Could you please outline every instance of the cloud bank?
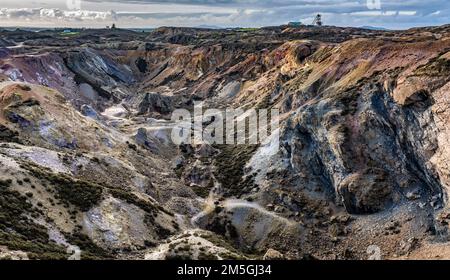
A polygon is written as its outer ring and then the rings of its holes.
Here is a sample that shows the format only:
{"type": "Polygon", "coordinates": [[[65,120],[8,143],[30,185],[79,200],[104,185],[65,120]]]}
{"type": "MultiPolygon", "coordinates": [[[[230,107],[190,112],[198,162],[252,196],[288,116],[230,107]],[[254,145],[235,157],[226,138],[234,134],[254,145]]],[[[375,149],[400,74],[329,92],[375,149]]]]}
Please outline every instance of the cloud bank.
{"type": "Polygon", "coordinates": [[[37,2],[30,0],[21,1],[20,6],[11,0],[2,0],[4,8],[0,8],[0,26],[46,26],[103,27],[113,22],[122,27],[154,27],[166,25],[177,26],[187,26],[210,25],[226,27],[256,27],[281,24],[293,21],[311,22],[315,14],[322,13],[325,24],[344,26],[377,26],[395,29],[402,29],[416,26],[439,25],[450,23],[450,0],[432,0],[428,1],[408,0],[404,1],[398,0],[311,0],[307,1],[301,0],[157,0],[134,0],[130,1],[120,0],[88,0],[77,2],[79,0],[50,0],[37,2]]]}

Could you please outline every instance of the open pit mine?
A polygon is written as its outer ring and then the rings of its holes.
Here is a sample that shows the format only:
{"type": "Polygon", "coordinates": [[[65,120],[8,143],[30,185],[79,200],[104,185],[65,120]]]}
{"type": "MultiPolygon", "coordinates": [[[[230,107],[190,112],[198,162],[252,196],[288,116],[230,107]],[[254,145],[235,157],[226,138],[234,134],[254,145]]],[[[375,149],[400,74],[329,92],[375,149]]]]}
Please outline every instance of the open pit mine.
{"type": "Polygon", "coordinates": [[[402,31],[388,31],[322,26],[282,26],[256,29],[203,29],[162,27],[147,33],[121,29],[81,30],[67,34],[57,30],[35,32],[20,30],[0,32],[0,259],[19,259],[233,260],[433,259],[450,259],[449,226],[450,148],[450,26],[419,28],[402,31]],[[172,141],[173,111],[181,109],[191,111],[198,102],[205,109],[276,109],[279,113],[279,145],[275,148],[260,144],[224,144],[210,143],[176,144],[172,141]]]}

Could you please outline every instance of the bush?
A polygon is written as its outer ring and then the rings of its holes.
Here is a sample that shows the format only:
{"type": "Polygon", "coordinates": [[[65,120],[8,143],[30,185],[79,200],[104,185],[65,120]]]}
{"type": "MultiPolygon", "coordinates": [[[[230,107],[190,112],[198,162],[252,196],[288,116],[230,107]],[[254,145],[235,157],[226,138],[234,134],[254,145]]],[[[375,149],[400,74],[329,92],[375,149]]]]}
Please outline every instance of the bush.
{"type": "MultiPolygon", "coordinates": [[[[67,205],[70,204],[76,207],[83,212],[87,211],[99,203],[102,197],[103,189],[101,186],[86,181],[73,179],[67,175],[59,173],[54,173],[42,167],[29,165],[22,165],[35,177],[47,181],[52,185],[53,185],[56,191],[56,196],[62,203],[67,205]]],[[[29,179],[23,181],[29,182],[29,179]]]]}
{"type": "Polygon", "coordinates": [[[0,245],[6,246],[11,250],[20,250],[28,253],[30,258],[41,259],[65,259],[68,257],[65,248],[49,240],[47,229],[43,226],[34,223],[28,216],[33,216],[37,217],[42,213],[28,202],[26,197],[22,196],[19,192],[8,189],[12,181],[8,180],[0,182],[1,187],[0,190],[0,245]]]}

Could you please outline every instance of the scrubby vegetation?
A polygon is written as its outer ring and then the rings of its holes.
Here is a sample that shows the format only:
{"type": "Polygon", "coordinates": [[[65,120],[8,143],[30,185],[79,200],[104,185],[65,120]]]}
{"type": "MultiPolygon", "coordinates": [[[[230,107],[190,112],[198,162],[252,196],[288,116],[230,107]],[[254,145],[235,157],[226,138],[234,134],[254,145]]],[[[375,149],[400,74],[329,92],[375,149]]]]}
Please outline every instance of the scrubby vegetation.
{"type": "Polygon", "coordinates": [[[67,178],[60,178],[56,183],[55,181],[56,186],[57,194],[56,198],[60,199],[65,202],[69,202],[70,203],[78,208],[82,211],[87,211],[91,208],[99,203],[101,199],[102,195],[102,188],[97,185],[83,181],[75,181],[67,180],[67,178]]]}
{"type": "Polygon", "coordinates": [[[425,76],[430,77],[435,80],[431,87],[431,92],[441,87],[447,83],[450,79],[450,60],[439,56],[431,60],[428,64],[421,66],[416,69],[411,77],[420,77],[425,76]]]}
{"type": "Polygon", "coordinates": [[[215,176],[222,185],[228,195],[239,197],[250,188],[253,187],[253,180],[248,180],[242,176],[244,176],[244,168],[246,164],[251,158],[257,149],[257,145],[221,145],[215,147],[221,151],[215,160],[216,168],[215,176]]]}
{"type": "Polygon", "coordinates": [[[76,180],[71,177],[61,173],[54,173],[42,167],[29,164],[23,164],[22,166],[26,168],[33,176],[49,183],[55,188],[56,194],[56,198],[58,199],[67,206],[72,205],[81,211],[87,211],[100,202],[103,193],[102,186],[81,180],[76,180]]]}
{"type": "Polygon", "coordinates": [[[78,231],[73,232],[75,233],[65,235],[68,242],[79,247],[81,250],[81,258],[86,260],[107,259],[114,259],[111,253],[93,243],[89,238],[89,237],[78,231]]]}
{"type": "Polygon", "coordinates": [[[16,131],[14,131],[5,126],[0,124],[0,141],[5,142],[10,142],[21,143],[20,139],[19,138],[19,133],[16,131]]]}
{"type": "Polygon", "coordinates": [[[207,187],[199,186],[195,185],[191,186],[191,188],[197,196],[201,197],[202,198],[207,198],[209,195],[211,190],[214,186],[214,182],[211,178],[210,182],[207,187]]]}
{"type": "Polygon", "coordinates": [[[109,193],[114,197],[120,199],[136,206],[140,208],[148,213],[152,213],[157,214],[158,210],[167,214],[171,216],[175,215],[162,207],[158,205],[155,205],[151,203],[139,198],[135,195],[131,193],[130,192],[115,188],[111,188],[110,190],[109,188],[109,193]]]}
{"type": "Polygon", "coordinates": [[[28,257],[32,259],[65,259],[68,257],[65,248],[49,240],[49,236],[45,227],[35,223],[31,217],[42,215],[41,211],[33,206],[27,199],[18,192],[10,189],[12,182],[11,178],[4,180],[0,180],[0,245],[6,246],[11,250],[20,250],[28,253],[28,257]]]}
{"type": "Polygon", "coordinates": [[[416,75],[438,76],[446,76],[450,75],[450,60],[444,58],[438,57],[436,58],[431,60],[428,64],[418,67],[414,73],[416,75]]]}

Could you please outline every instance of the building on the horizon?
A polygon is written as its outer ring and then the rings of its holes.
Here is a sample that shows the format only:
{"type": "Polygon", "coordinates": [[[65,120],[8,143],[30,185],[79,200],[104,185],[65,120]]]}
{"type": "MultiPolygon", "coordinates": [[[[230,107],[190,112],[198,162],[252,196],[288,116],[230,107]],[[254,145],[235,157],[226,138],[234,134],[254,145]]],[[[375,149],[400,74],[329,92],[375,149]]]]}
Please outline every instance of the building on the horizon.
{"type": "Polygon", "coordinates": [[[321,14],[317,14],[312,24],[312,25],[321,26],[323,25],[322,19],[322,15],[321,14]]]}
{"type": "Polygon", "coordinates": [[[299,27],[303,25],[303,23],[299,21],[292,21],[288,23],[288,26],[295,27],[299,27]]]}

